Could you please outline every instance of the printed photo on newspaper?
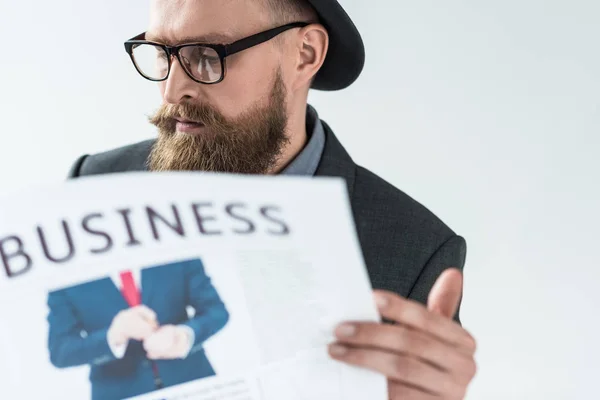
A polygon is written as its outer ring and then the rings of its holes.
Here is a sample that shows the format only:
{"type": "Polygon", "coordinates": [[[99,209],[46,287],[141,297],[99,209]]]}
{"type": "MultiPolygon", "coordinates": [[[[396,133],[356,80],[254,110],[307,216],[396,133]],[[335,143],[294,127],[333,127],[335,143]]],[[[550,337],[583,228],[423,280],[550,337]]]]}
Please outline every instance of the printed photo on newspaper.
{"type": "Polygon", "coordinates": [[[345,182],[333,178],[259,177],[190,173],[129,174],[84,178],[0,198],[0,372],[0,399],[118,400],[122,399],[275,400],[383,400],[388,397],[385,377],[332,360],[327,352],[336,324],[349,320],[380,321],[353,222],[345,182]]]}

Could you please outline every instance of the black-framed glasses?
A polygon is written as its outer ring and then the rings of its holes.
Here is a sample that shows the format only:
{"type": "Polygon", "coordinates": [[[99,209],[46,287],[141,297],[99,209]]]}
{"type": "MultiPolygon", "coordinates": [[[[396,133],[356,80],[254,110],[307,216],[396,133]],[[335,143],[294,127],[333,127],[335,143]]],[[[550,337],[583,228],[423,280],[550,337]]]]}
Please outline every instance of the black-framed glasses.
{"type": "Polygon", "coordinates": [[[204,84],[215,84],[224,80],[226,68],[226,58],[232,55],[270,40],[282,33],[293,28],[304,27],[310,24],[302,22],[295,22],[261,32],[229,44],[188,43],[177,46],[170,46],[145,40],[145,32],[125,42],[125,48],[138,72],[145,78],[152,81],[163,81],[167,79],[171,70],[173,56],[176,57],[189,77],[196,82],[204,84]]]}

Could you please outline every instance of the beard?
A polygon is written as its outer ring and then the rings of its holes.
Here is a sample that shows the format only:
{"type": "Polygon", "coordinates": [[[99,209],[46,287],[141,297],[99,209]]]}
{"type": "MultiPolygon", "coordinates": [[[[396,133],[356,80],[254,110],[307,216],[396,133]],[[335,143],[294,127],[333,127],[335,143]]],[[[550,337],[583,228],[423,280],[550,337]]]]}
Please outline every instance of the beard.
{"type": "Polygon", "coordinates": [[[285,97],[285,88],[280,69],[276,74],[272,89],[266,107],[258,102],[236,118],[226,118],[215,108],[207,104],[192,104],[188,103],[163,105],[149,121],[159,129],[159,136],[152,149],[148,161],[149,171],[201,171],[246,174],[266,174],[276,166],[284,148],[290,142],[286,132],[288,120],[285,97]],[[197,136],[176,131],[176,118],[184,119],[204,124],[203,132],[197,136]]]}

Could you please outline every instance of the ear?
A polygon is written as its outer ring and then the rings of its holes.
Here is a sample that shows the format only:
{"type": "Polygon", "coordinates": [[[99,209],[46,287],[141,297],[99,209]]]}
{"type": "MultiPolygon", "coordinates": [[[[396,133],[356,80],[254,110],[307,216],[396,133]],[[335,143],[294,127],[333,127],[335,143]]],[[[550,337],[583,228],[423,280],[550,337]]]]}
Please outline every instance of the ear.
{"type": "Polygon", "coordinates": [[[296,51],[297,57],[296,70],[295,68],[296,76],[293,85],[294,90],[310,84],[312,80],[322,66],[327,54],[329,43],[329,36],[324,26],[320,24],[311,24],[301,29],[298,33],[296,51]]]}

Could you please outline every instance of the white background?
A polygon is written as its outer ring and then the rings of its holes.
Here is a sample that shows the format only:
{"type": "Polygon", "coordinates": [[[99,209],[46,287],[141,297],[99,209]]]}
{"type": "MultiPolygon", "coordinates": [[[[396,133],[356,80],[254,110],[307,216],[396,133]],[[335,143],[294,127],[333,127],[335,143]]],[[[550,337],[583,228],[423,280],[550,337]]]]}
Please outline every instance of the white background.
{"type": "MultiPolygon", "coordinates": [[[[596,0],[417,1],[413,2],[347,0],[343,3],[364,35],[368,59],[363,77],[345,93],[312,93],[311,100],[356,160],[424,203],[469,241],[463,321],[479,340],[479,373],[471,388],[469,399],[589,399],[597,395],[600,324],[598,320],[599,291],[600,193],[600,100],[600,29],[598,23],[600,3],[596,0]]],[[[154,136],[145,118],[160,104],[157,89],[136,74],[121,43],[145,29],[148,7],[147,0],[81,2],[73,0],[31,1],[0,0],[0,75],[2,79],[0,163],[2,191],[63,179],[73,160],[82,153],[95,152],[154,136]]]]}

